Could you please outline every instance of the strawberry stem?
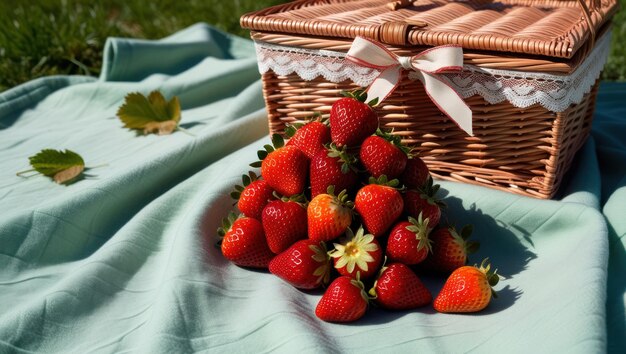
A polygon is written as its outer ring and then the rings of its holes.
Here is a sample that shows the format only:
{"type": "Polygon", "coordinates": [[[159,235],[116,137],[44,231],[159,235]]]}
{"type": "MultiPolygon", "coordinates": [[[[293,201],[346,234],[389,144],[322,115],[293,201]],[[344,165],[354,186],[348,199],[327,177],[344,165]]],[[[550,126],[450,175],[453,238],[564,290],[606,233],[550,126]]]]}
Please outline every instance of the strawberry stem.
{"type": "Polygon", "coordinates": [[[192,133],[188,130],[179,126],[178,126],[174,129],[180,131],[190,136],[195,137],[196,137],[196,135],[192,133]]]}
{"type": "Polygon", "coordinates": [[[42,174],[39,172],[27,176],[23,176],[26,174],[31,172],[35,172],[37,170],[35,169],[31,169],[22,171],[16,173],[16,176],[24,177],[25,178],[29,178],[38,175],[42,174]]]}

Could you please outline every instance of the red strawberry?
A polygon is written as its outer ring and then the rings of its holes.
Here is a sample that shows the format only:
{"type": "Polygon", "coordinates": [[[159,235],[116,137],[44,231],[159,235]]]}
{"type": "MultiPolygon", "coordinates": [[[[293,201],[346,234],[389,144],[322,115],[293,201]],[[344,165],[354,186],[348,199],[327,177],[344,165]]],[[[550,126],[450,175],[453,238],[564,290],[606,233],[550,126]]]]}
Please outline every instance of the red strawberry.
{"type": "Polygon", "coordinates": [[[341,240],[341,244],[334,243],[335,249],[329,253],[334,260],[334,266],[340,274],[355,278],[359,272],[361,279],[366,279],[375,274],[382,262],[382,248],[372,234],[364,234],[364,230],[361,226],[355,235],[350,228],[346,230],[346,237],[341,240]]]}
{"type": "Polygon", "coordinates": [[[340,276],[332,282],[321,298],[316,308],[315,313],[318,318],[328,322],[351,322],[359,319],[365,314],[368,304],[368,297],[364,290],[363,283],[356,279],[346,276],[340,276]]]}
{"type": "Polygon", "coordinates": [[[407,266],[401,263],[394,263],[383,268],[370,293],[381,307],[391,310],[402,310],[411,309],[427,305],[432,301],[432,296],[429,290],[423,284],[414,272],[407,266]]]}
{"type": "Polygon", "coordinates": [[[472,225],[466,225],[461,230],[459,234],[454,227],[444,228],[439,229],[432,233],[429,238],[433,241],[432,253],[424,263],[430,268],[445,273],[449,273],[467,264],[467,256],[477,251],[479,247],[479,243],[475,241],[468,241],[473,229],[472,225]]]}
{"type": "Polygon", "coordinates": [[[301,202],[303,198],[302,195],[294,198],[282,200],[277,200],[269,202],[263,210],[262,217],[262,222],[269,247],[276,254],[280,253],[299,240],[307,237],[307,215],[306,208],[301,202]]]}
{"type": "Polygon", "coordinates": [[[378,129],[375,136],[369,136],[363,142],[359,154],[360,160],[368,172],[377,179],[380,175],[385,175],[390,179],[399,177],[405,169],[407,163],[409,148],[402,144],[400,137],[385,133],[378,129]]]}
{"type": "Polygon", "coordinates": [[[403,197],[405,213],[409,216],[416,218],[422,213],[424,219],[428,219],[430,228],[434,228],[439,224],[441,216],[441,208],[446,206],[443,202],[436,198],[436,194],[439,188],[439,185],[433,185],[433,180],[429,177],[427,182],[421,190],[414,190],[410,189],[405,191],[403,197]]]}
{"type": "Polygon", "coordinates": [[[297,147],[310,158],[311,158],[321,150],[323,150],[325,144],[330,143],[331,139],[330,134],[330,128],[326,125],[326,121],[322,119],[318,119],[309,122],[305,124],[297,123],[289,125],[285,130],[286,135],[290,138],[286,145],[293,145],[297,147]]]}
{"type": "Polygon", "coordinates": [[[413,156],[408,159],[405,170],[399,178],[401,182],[406,188],[413,189],[420,189],[425,185],[427,181],[430,176],[430,172],[427,166],[422,159],[416,156],[413,156]]]}
{"type": "Polygon", "coordinates": [[[245,215],[259,220],[261,219],[262,211],[268,201],[274,199],[272,189],[265,180],[258,179],[257,175],[250,170],[248,175],[242,175],[242,185],[235,186],[235,190],[230,194],[232,198],[238,200],[237,205],[239,210],[245,215]]]}
{"type": "Polygon", "coordinates": [[[423,261],[431,250],[431,245],[428,237],[431,230],[427,219],[423,220],[420,215],[417,220],[409,216],[409,221],[402,221],[395,225],[390,234],[387,245],[386,254],[391,261],[403,263],[409,265],[417,264],[423,261]]]}
{"type": "Polygon", "coordinates": [[[311,240],[300,240],[295,243],[286,250],[274,257],[269,265],[270,272],[297,288],[304,289],[311,289],[327,285],[330,278],[330,262],[324,242],[320,242],[311,240]]]}
{"type": "Polygon", "coordinates": [[[308,237],[313,240],[320,241],[329,241],[343,234],[350,225],[352,221],[352,213],[353,203],[347,200],[346,190],[344,190],[337,196],[334,195],[334,187],[330,186],[326,194],[320,194],[311,200],[307,208],[308,232],[308,237]]]}
{"type": "Polygon", "coordinates": [[[394,188],[397,184],[398,180],[387,181],[387,177],[383,175],[377,180],[370,177],[370,184],[363,187],[357,192],[355,200],[355,209],[360,215],[367,230],[376,237],[382,236],[388,230],[401,214],[403,209],[403,202],[401,194],[394,188]]]}
{"type": "Polygon", "coordinates": [[[260,160],[249,165],[253,167],[261,167],[261,173],[263,177],[267,182],[269,186],[279,193],[284,196],[290,196],[303,193],[307,184],[308,170],[308,157],[299,149],[294,145],[284,146],[284,139],[279,134],[274,134],[272,137],[273,146],[269,145],[264,146],[265,150],[258,151],[258,156],[260,160]]]}
{"type": "Polygon", "coordinates": [[[223,220],[222,225],[217,231],[222,238],[221,245],[221,251],[225,258],[240,266],[259,268],[267,268],[274,255],[269,248],[265,237],[262,225],[258,220],[247,217],[237,217],[232,211],[228,217],[223,220]]]}
{"type": "Polygon", "coordinates": [[[450,275],[433,304],[436,311],[450,313],[456,313],[477,312],[483,310],[489,303],[492,296],[496,298],[496,294],[492,287],[498,283],[499,278],[495,271],[490,272],[490,266],[485,258],[479,267],[475,266],[464,266],[457,269],[450,275]]]}
{"type": "Polygon", "coordinates": [[[356,91],[351,93],[345,93],[348,97],[342,98],[334,103],[331,108],[330,119],[331,139],[337,146],[342,147],[346,145],[352,147],[359,146],[365,138],[373,134],[378,127],[379,122],[376,114],[372,108],[367,104],[363,102],[368,94],[362,91],[356,91]]]}
{"type": "Polygon", "coordinates": [[[329,186],[334,185],[336,190],[340,191],[345,189],[349,192],[355,188],[358,182],[358,176],[353,165],[356,163],[356,157],[347,153],[345,145],[340,151],[333,143],[327,148],[318,152],[311,160],[310,169],[311,196],[314,197],[319,194],[325,193],[329,186]]]}

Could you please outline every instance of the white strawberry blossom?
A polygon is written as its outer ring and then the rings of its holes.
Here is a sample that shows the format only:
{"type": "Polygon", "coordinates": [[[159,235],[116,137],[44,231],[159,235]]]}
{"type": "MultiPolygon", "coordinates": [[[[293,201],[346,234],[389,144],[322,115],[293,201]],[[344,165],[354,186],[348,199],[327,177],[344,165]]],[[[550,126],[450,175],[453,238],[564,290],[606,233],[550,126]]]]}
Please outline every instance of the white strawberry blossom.
{"type": "Polygon", "coordinates": [[[350,273],[352,273],[356,267],[365,272],[368,271],[368,263],[376,261],[369,253],[378,250],[378,246],[372,242],[375,237],[371,234],[364,234],[364,230],[361,226],[357,231],[355,236],[349,227],[346,232],[346,237],[343,239],[341,244],[334,243],[335,250],[330,253],[330,257],[338,258],[335,268],[341,268],[346,266],[346,270],[350,273]]]}

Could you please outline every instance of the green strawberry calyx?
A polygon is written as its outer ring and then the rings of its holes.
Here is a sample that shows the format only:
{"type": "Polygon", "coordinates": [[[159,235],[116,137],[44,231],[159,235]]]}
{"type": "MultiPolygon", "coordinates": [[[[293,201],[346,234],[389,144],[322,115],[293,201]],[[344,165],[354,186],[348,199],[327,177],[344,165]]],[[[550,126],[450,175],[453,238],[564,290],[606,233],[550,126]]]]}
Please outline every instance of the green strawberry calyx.
{"type": "Polygon", "coordinates": [[[488,258],[484,258],[480,265],[481,266],[473,265],[480,271],[485,275],[489,284],[491,288],[492,296],[497,299],[497,294],[493,288],[494,286],[498,284],[500,277],[497,273],[497,269],[492,271],[491,270],[491,265],[488,260],[488,258]]]}
{"type": "Polygon", "coordinates": [[[222,220],[222,224],[219,228],[218,226],[217,232],[220,237],[223,237],[231,228],[234,223],[238,218],[239,216],[233,212],[232,211],[222,220]]]}
{"type": "Polygon", "coordinates": [[[422,187],[417,189],[420,194],[420,198],[425,200],[432,205],[436,205],[440,208],[445,208],[448,206],[436,196],[440,188],[440,185],[434,183],[432,176],[428,176],[426,183],[422,187]]]}
{"type": "Polygon", "coordinates": [[[409,157],[411,157],[412,149],[403,143],[401,137],[393,134],[393,129],[388,131],[383,131],[382,129],[378,128],[375,133],[375,135],[382,138],[387,141],[391,144],[396,147],[409,157]]]}
{"type": "Polygon", "coordinates": [[[388,259],[385,255],[381,268],[378,273],[377,277],[368,293],[370,298],[372,300],[377,298],[378,296],[376,289],[379,279],[381,278],[383,274],[389,267],[388,265],[387,267],[387,261],[388,259]]]}
{"type": "Polygon", "coordinates": [[[448,230],[454,241],[460,247],[464,250],[466,255],[469,255],[477,252],[480,246],[479,242],[475,241],[468,241],[473,231],[473,225],[469,224],[463,227],[460,232],[457,232],[456,228],[452,226],[448,228],[448,230]]]}
{"type": "Polygon", "coordinates": [[[230,194],[231,198],[236,199],[234,200],[239,200],[242,192],[244,191],[245,187],[249,186],[251,183],[259,179],[259,177],[255,172],[251,171],[249,171],[247,175],[242,175],[242,185],[235,185],[234,189],[230,194]]]}
{"type": "Polygon", "coordinates": [[[360,294],[361,296],[366,302],[369,306],[370,300],[370,298],[363,288],[365,288],[364,284],[360,279],[360,271],[357,271],[356,277],[355,279],[351,279],[350,283],[360,289],[360,294]]]}
{"type": "Polygon", "coordinates": [[[429,225],[429,218],[423,219],[423,214],[420,212],[417,219],[410,216],[409,215],[408,220],[412,225],[406,226],[406,230],[407,230],[415,234],[416,240],[418,240],[417,250],[420,251],[426,248],[428,253],[432,253],[432,240],[429,239],[429,234],[432,229],[429,225]]]}
{"type": "Polygon", "coordinates": [[[396,189],[403,189],[398,187],[400,183],[398,179],[397,179],[388,180],[388,178],[385,174],[381,175],[377,178],[370,176],[368,180],[369,184],[373,184],[378,185],[390,187],[396,189]]]}
{"type": "Polygon", "coordinates": [[[377,106],[379,102],[379,98],[374,98],[374,99],[366,103],[367,95],[368,97],[366,90],[360,89],[355,89],[357,90],[347,91],[341,91],[342,96],[355,99],[360,102],[365,103],[369,106],[373,107],[377,106]]]}
{"type": "Polygon", "coordinates": [[[313,260],[320,264],[313,273],[313,275],[318,277],[316,282],[325,286],[329,283],[330,279],[330,273],[331,267],[330,262],[330,258],[327,252],[326,244],[322,241],[317,245],[309,245],[309,249],[315,253],[311,256],[313,260]]]}
{"type": "Polygon", "coordinates": [[[242,217],[242,215],[241,214],[237,215],[232,210],[226,217],[222,219],[222,223],[221,226],[217,228],[217,233],[220,239],[219,240],[216,244],[217,247],[221,246],[222,241],[225,235],[229,232],[232,227],[232,226],[236,220],[242,217]]]}
{"type": "Polygon", "coordinates": [[[344,145],[340,150],[333,142],[326,147],[328,152],[327,156],[333,158],[338,158],[341,165],[341,172],[346,175],[351,170],[357,173],[359,172],[356,167],[357,159],[355,155],[348,153],[348,147],[344,145]]]}
{"type": "Polygon", "coordinates": [[[281,200],[283,202],[293,202],[298,204],[302,207],[306,209],[307,205],[308,205],[308,201],[306,197],[303,193],[299,194],[296,194],[288,197],[284,196],[282,196],[275,191],[274,190],[273,195],[277,200],[281,200]]]}
{"type": "Polygon", "coordinates": [[[293,122],[288,124],[285,128],[284,133],[287,138],[292,138],[299,129],[308,124],[316,121],[321,123],[329,127],[329,121],[327,117],[323,117],[320,112],[316,112],[311,116],[306,118],[302,121],[293,122]]]}
{"type": "Polygon", "coordinates": [[[372,241],[376,238],[371,234],[365,234],[363,227],[361,225],[355,235],[349,227],[346,231],[345,236],[340,242],[342,243],[334,243],[334,250],[330,251],[328,256],[338,259],[334,266],[337,268],[341,268],[345,266],[347,271],[351,274],[357,266],[359,270],[367,272],[369,268],[368,263],[374,262],[375,260],[370,253],[378,250],[378,246],[372,241]]]}
{"type": "Polygon", "coordinates": [[[330,195],[335,200],[333,200],[336,205],[345,207],[350,209],[354,209],[354,202],[350,200],[349,199],[348,193],[346,189],[344,189],[337,195],[335,195],[335,185],[331,185],[327,187],[327,192],[326,194],[330,195]]]}
{"type": "Polygon", "coordinates": [[[257,153],[259,160],[254,162],[249,165],[256,168],[261,167],[263,160],[271,153],[283,147],[285,144],[284,138],[279,134],[273,134],[271,137],[272,145],[268,144],[264,145],[264,150],[258,150],[257,153]]]}

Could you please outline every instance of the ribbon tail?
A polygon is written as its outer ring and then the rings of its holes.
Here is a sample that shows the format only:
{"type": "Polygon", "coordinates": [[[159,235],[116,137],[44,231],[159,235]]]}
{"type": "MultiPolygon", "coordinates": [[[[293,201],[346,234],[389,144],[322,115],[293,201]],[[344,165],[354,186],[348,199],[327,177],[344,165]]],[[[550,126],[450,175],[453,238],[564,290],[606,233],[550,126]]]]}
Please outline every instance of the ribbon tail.
{"type": "Polygon", "coordinates": [[[473,137],[472,120],[472,112],[470,108],[455,90],[442,80],[433,75],[423,72],[417,72],[420,80],[424,84],[425,90],[435,105],[447,116],[451,119],[464,131],[469,135],[473,137]]]}
{"type": "Polygon", "coordinates": [[[398,66],[391,66],[382,71],[379,75],[369,87],[366,92],[367,92],[367,97],[366,102],[369,102],[374,99],[378,98],[379,103],[385,100],[396,88],[399,85],[401,77],[402,67],[398,66]]]}

